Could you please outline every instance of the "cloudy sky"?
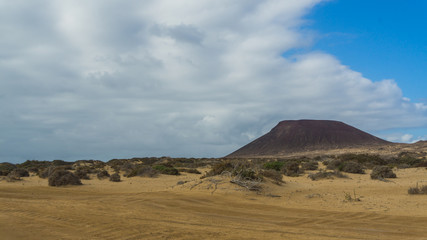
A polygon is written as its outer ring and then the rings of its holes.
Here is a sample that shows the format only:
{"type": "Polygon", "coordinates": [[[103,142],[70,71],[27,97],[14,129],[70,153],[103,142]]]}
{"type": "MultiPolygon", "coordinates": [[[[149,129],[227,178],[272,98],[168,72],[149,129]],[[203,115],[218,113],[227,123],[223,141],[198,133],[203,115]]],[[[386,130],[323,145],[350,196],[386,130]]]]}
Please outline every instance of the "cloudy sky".
{"type": "Polygon", "coordinates": [[[426,4],[421,1],[398,1],[400,6],[368,5],[373,1],[261,0],[154,0],[139,1],[133,0],[60,0],[0,0],[0,161],[21,162],[30,159],[47,160],[108,159],[150,156],[194,157],[218,157],[226,155],[268,131],[283,119],[328,119],[339,120],[389,140],[409,142],[427,138],[426,61],[426,35],[420,31],[425,25],[426,4]],[[394,14],[406,11],[405,18],[394,14]]]}

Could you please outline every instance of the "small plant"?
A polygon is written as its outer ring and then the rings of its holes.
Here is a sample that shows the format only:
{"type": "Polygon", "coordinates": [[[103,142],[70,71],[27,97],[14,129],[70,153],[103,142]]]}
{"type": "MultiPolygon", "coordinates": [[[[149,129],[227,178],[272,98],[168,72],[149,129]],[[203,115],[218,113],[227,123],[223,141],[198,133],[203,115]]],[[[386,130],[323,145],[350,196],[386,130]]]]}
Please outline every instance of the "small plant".
{"type": "Polygon", "coordinates": [[[420,187],[419,188],[418,183],[417,181],[416,187],[410,187],[408,190],[408,194],[414,195],[415,194],[427,194],[427,185],[422,186],[420,187]]]}
{"type": "Polygon", "coordinates": [[[356,193],[354,189],[353,193],[353,197],[350,193],[344,192],[344,202],[357,202],[361,201],[359,197],[356,196],[356,193]]]}
{"type": "Polygon", "coordinates": [[[79,178],[74,174],[73,173],[66,170],[56,170],[49,176],[48,181],[49,186],[55,186],[74,185],[82,185],[82,184],[79,178]]]}
{"type": "Polygon", "coordinates": [[[372,171],[371,175],[371,179],[375,179],[382,180],[386,178],[396,178],[396,174],[394,173],[393,172],[391,168],[387,166],[375,166],[372,171]]]}
{"type": "Polygon", "coordinates": [[[117,173],[115,173],[111,175],[109,180],[113,182],[120,182],[121,180],[120,175],[117,173]]]}

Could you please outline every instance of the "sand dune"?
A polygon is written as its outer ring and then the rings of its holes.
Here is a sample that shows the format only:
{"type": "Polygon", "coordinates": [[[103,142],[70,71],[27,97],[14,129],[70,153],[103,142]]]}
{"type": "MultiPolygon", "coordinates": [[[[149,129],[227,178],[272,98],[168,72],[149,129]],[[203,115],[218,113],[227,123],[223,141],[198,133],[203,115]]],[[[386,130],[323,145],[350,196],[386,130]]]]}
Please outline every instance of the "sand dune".
{"type": "Polygon", "coordinates": [[[84,180],[82,186],[64,187],[47,187],[47,181],[33,176],[18,182],[0,181],[0,239],[198,239],[427,239],[427,195],[407,195],[407,189],[418,181],[427,180],[427,170],[423,168],[415,169],[400,169],[396,171],[398,178],[390,182],[371,180],[368,173],[364,175],[348,174],[350,179],[338,179],[313,181],[307,178],[307,174],[296,178],[284,177],[286,184],[279,186],[268,182],[264,184],[264,190],[260,193],[250,192],[230,183],[228,178],[219,176],[200,180],[200,175],[186,174],[179,176],[169,176],[163,175],[157,178],[124,178],[122,182],[116,183],[98,179],[84,180]],[[346,192],[362,201],[356,202],[345,201],[346,192]],[[177,185],[178,180],[185,183],[177,185]]]}

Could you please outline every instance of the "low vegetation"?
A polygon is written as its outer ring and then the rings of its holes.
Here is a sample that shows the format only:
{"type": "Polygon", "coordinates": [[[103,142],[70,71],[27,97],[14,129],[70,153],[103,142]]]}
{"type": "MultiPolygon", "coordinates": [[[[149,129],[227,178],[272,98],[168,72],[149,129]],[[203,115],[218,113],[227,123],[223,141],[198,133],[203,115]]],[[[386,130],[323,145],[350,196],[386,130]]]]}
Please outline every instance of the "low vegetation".
{"type": "Polygon", "coordinates": [[[347,178],[347,176],[342,173],[338,171],[328,171],[320,170],[319,172],[310,174],[308,176],[311,180],[316,181],[314,180],[327,179],[332,179],[336,177],[339,178],[347,178]]]}
{"type": "Polygon", "coordinates": [[[97,178],[101,180],[104,179],[108,178],[110,177],[110,173],[109,175],[108,171],[104,170],[101,171],[97,173],[97,178]]]}
{"type": "Polygon", "coordinates": [[[120,182],[121,180],[121,178],[119,174],[117,173],[115,173],[111,175],[109,179],[109,181],[116,182],[120,182]]]}
{"type": "Polygon", "coordinates": [[[48,181],[49,186],[56,186],[75,185],[82,185],[82,184],[80,180],[76,175],[69,171],[65,170],[56,170],[49,176],[48,181]]]}
{"type": "Polygon", "coordinates": [[[427,194],[427,185],[423,185],[425,186],[417,187],[419,186],[409,188],[408,190],[408,194],[414,195],[415,194],[427,194]]]}
{"type": "Polygon", "coordinates": [[[340,159],[336,159],[331,161],[327,164],[327,169],[334,170],[342,171],[343,172],[359,174],[364,174],[365,172],[362,165],[359,163],[353,160],[347,161],[340,159]]]}
{"type": "Polygon", "coordinates": [[[386,178],[396,178],[396,174],[393,172],[391,167],[385,166],[375,166],[372,171],[372,172],[370,176],[372,180],[373,179],[383,180],[386,178]]]}
{"type": "Polygon", "coordinates": [[[304,173],[304,170],[300,168],[300,164],[296,161],[289,161],[284,164],[283,171],[284,175],[292,177],[297,177],[301,174],[304,173]]]}

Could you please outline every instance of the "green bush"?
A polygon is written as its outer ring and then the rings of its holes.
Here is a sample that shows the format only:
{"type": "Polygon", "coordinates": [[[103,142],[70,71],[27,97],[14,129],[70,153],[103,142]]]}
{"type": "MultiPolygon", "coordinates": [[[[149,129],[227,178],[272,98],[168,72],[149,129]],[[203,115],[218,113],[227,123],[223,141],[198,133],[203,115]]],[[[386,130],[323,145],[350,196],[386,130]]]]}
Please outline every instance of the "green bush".
{"type": "Polygon", "coordinates": [[[154,167],[153,165],[153,169],[158,171],[162,174],[171,175],[180,175],[179,171],[175,168],[171,166],[161,165],[155,165],[154,167]]]}
{"type": "Polygon", "coordinates": [[[281,171],[285,163],[286,162],[279,161],[276,161],[272,162],[267,162],[263,165],[264,169],[271,169],[277,171],[281,171]]]}

